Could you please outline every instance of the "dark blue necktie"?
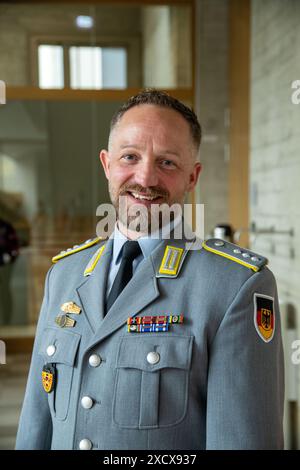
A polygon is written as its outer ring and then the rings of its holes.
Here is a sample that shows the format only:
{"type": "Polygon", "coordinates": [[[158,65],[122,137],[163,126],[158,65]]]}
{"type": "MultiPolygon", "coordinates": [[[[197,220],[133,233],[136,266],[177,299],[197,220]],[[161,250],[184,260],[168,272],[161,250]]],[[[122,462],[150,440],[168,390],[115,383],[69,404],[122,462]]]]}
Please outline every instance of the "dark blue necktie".
{"type": "Polygon", "coordinates": [[[106,305],[106,311],[107,313],[119,295],[128,283],[132,277],[133,271],[133,262],[142,252],[139,243],[136,241],[126,241],[123,246],[122,253],[122,260],[117,274],[110,291],[109,294],[106,305]]]}

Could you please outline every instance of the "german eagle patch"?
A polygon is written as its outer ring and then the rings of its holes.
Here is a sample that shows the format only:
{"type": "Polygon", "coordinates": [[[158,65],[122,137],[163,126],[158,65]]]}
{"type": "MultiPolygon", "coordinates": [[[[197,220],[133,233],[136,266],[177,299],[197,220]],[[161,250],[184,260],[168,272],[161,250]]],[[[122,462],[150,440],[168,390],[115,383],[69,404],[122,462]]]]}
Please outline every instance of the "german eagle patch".
{"type": "Polygon", "coordinates": [[[274,298],[263,294],[254,293],[254,322],[256,330],[259,335],[263,341],[267,343],[271,341],[274,335],[275,327],[274,298]]]}

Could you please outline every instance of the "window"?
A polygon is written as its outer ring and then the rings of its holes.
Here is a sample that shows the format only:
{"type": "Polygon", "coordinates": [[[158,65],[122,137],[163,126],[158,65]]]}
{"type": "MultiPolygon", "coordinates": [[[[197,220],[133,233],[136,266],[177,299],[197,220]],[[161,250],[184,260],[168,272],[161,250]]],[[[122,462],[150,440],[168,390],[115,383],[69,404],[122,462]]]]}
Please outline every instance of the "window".
{"type": "Polygon", "coordinates": [[[63,47],[54,45],[40,45],[38,49],[38,60],[39,82],[39,87],[47,89],[48,88],[62,89],[64,86],[64,75],[63,52],[63,47]]]}
{"type": "Polygon", "coordinates": [[[95,89],[114,88],[123,89],[127,87],[127,48],[115,47],[83,46],[67,46],[49,45],[43,44],[38,47],[39,88],[58,88],[69,87],[73,89],[95,89]],[[68,83],[66,78],[68,75],[65,70],[69,70],[70,79],[68,83]],[[64,53],[65,48],[68,54],[64,53]]]}

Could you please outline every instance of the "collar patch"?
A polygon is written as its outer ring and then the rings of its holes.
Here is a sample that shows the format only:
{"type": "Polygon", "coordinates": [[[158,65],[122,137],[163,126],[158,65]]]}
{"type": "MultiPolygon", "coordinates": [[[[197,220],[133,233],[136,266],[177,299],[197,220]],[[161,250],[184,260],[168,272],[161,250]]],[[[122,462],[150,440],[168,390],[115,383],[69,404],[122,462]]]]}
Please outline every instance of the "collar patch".
{"type": "Polygon", "coordinates": [[[84,272],[84,276],[88,276],[92,273],[100,259],[104,250],[106,245],[104,244],[98,249],[91,259],[86,267],[84,272]]]}
{"type": "Polygon", "coordinates": [[[167,245],[164,253],[163,257],[158,273],[160,275],[164,275],[168,277],[176,277],[179,271],[180,266],[183,259],[184,248],[167,245]]]}

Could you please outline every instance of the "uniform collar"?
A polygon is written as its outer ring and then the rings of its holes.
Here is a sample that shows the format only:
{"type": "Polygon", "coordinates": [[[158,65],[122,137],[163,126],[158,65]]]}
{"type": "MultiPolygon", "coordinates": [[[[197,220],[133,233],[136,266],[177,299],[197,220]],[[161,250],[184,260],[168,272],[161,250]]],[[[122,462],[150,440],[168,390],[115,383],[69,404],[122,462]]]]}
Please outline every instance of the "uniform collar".
{"type": "MultiPolygon", "coordinates": [[[[162,239],[169,239],[171,233],[174,228],[182,222],[181,217],[177,217],[169,226],[164,227],[159,231],[154,232],[151,237],[149,236],[144,236],[137,239],[139,243],[144,259],[149,257],[159,244],[161,243],[162,239]]],[[[117,222],[114,231],[110,238],[113,238],[113,246],[112,263],[117,264],[120,260],[121,252],[123,247],[125,243],[128,239],[118,228],[117,222]]]]}

